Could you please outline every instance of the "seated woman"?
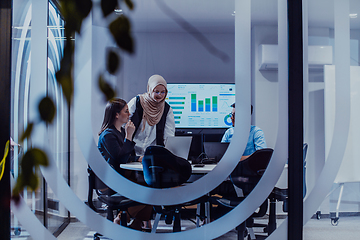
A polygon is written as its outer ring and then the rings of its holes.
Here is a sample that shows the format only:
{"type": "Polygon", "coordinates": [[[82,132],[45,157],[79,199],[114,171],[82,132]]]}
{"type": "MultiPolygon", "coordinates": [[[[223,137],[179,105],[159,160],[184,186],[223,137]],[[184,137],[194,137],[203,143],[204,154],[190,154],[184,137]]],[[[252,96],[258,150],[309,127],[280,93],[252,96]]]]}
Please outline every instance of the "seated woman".
{"type": "MultiPolygon", "coordinates": [[[[98,148],[104,158],[115,170],[121,174],[124,174],[124,170],[120,168],[120,164],[128,162],[131,153],[134,149],[135,143],[131,140],[135,130],[135,126],[129,119],[130,113],[127,104],[123,99],[115,98],[109,102],[106,106],[103,123],[99,133],[98,148]]],[[[129,216],[128,221],[130,220],[130,217],[134,218],[133,222],[131,223],[130,228],[142,230],[142,221],[149,221],[151,217],[152,206],[146,205],[141,205],[128,208],[128,212],[129,216]]],[[[113,222],[120,224],[120,216],[117,216],[113,222]]]]}

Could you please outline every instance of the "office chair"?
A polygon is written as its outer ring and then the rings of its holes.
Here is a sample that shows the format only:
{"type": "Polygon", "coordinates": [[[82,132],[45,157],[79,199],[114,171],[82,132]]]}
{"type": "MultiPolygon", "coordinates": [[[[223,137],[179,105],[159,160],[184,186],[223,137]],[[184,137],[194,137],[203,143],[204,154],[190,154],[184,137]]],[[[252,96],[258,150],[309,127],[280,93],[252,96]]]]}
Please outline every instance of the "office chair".
{"type": "Polygon", "coordinates": [[[186,160],[182,158],[175,155],[168,150],[164,147],[160,146],[151,146],[146,149],[142,162],[143,168],[144,180],[148,186],[155,188],[169,188],[179,186],[184,183],[190,178],[192,171],[191,164],[186,160]]]}
{"type": "MultiPolygon", "coordinates": [[[[102,213],[106,212],[107,218],[108,220],[113,221],[114,219],[114,209],[117,215],[121,211],[120,225],[127,226],[127,216],[126,212],[129,207],[138,205],[140,204],[123,196],[113,196],[116,192],[111,189],[102,182],[95,174],[89,166],[87,170],[88,172],[88,182],[89,186],[88,193],[88,203],[89,207],[95,211],[95,212],[102,213]],[[96,193],[98,200],[106,206],[100,207],[94,205],[96,205],[93,200],[93,195],[94,189],[96,193]]],[[[95,232],[94,239],[96,240],[100,239],[101,234],[95,232]]]]}
{"type": "MultiPolygon", "coordinates": [[[[254,227],[265,227],[263,232],[267,232],[269,236],[276,228],[276,203],[277,201],[282,202],[283,202],[283,212],[288,212],[288,190],[287,188],[283,189],[275,187],[274,188],[269,196],[270,205],[269,208],[269,218],[268,223],[267,225],[263,224],[254,224],[254,227]]],[[[305,180],[306,174],[306,157],[308,148],[308,144],[304,142],[303,147],[303,199],[306,195],[306,178],[305,180]]]]}
{"type": "MultiPolygon", "coordinates": [[[[149,146],[146,150],[142,160],[144,179],[148,186],[154,188],[168,188],[180,186],[190,178],[192,171],[190,163],[186,160],[173,154],[163,146],[149,146]]],[[[161,215],[165,215],[165,221],[167,224],[171,224],[174,218],[173,231],[177,232],[181,231],[180,216],[180,211],[183,206],[189,206],[207,200],[205,196],[196,200],[179,205],[171,206],[154,206],[154,209],[157,214],[152,231],[155,231],[161,215]]]]}
{"type": "MultiPolygon", "coordinates": [[[[242,189],[244,195],[240,197],[236,196],[222,198],[214,196],[210,197],[210,201],[211,203],[220,205],[230,209],[234,208],[246,198],[254,188],[260,180],[268,165],[270,160],[274,149],[266,148],[255,151],[251,156],[246,159],[242,161],[240,161],[236,167],[230,175],[230,179],[235,186],[242,189]]],[[[246,235],[246,227],[252,227],[254,217],[261,217],[265,215],[267,211],[268,199],[267,199],[259,206],[259,210],[250,216],[247,220],[242,223],[236,228],[239,240],[243,240],[246,235]]],[[[250,232],[249,239],[255,239],[255,236],[250,232]]]]}

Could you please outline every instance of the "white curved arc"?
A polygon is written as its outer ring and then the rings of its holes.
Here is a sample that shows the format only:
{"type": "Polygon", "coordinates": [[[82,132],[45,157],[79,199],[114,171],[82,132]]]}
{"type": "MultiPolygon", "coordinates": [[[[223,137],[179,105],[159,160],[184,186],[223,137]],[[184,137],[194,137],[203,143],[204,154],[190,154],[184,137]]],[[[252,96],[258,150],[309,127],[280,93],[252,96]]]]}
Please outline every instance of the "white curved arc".
{"type": "Polygon", "coordinates": [[[334,0],[335,30],[335,101],[335,118],[334,129],[329,153],[324,167],[320,175],[316,184],[308,197],[305,201],[304,208],[304,224],[308,221],[326,196],[329,192],[339,170],[346,148],[350,126],[351,87],[350,78],[350,22],[348,17],[349,15],[350,7],[349,0],[334,0]]]}
{"type": "Polygon", "coordinates": [[[98,231],[102,233],[106,232],[107,237],[117,239],[119,235],[118,229],[124,228],[123,229],[129,237],[135,238],[140,236],[137,234],[146,234],[144,233],[135,231],[115,224],[98,214],[84,204],[74,193],[65,181],[56,166],[56,163],[50,157],[50,165],[47,167],[41,167],[41,171],[44,177],[51,188],[62,204],[73,214],[82,222],[88,226],[92,229],[98,231]]]}
{"type": "MultiPolygon", "coordinates": [[[[237,146],[246,146],[247,136],[249,131],[247,127],[235,129],[237,135],[236,139],[237,147],[234,143],[229,145],[229,151],[226,152],[222,160],[213,171],[209,173],[205,176],[193,183],[183,187],[167,189],[154,189],[134,183],[126,179],[118,173],[106,163],[98,150],[93,138],[91,131],[91,107],[89,103],[91,102],[91,94],[86,91],[86,89],[91,89],[91,82],[84,78],[79,77],[76,82],[76,89],[78,89],[74,104],[75,108],[75,125],[76,133],[82,153],[97,176],[111,188],[123,195],[139,202],[155,205],[172,205],[190,201],[208,193],[213,189],[230,174],[237,164],[239,157],[242,153],[242,149],[237,146]],[[218,176],[224,176],[220,180],[218,176]]],[[[241,126],[249,126],[250,121],[245,124],[241,124],[241,126]]]]}
{"type": "MultiPolygon", "coordinates": [[[[90,83],[82,75],[86,76],[86,69],[91,69],[91,61],[90,59],[79,73],[76,81],[79,91],[75,97],[75,113],[79,116],[75,118],[75,126],[81,150],[85,158],[99,178],[116,191],[130,198],[140,202],[156,205],[170,205],[184,202],[192,200],[208,192],[218,185],[225,177],[229,175],[237,163],[238,156],[242,154],[241,149],[237,146],[245,146],[249,132],[250,118],[239,118],[236,124],[242,128],[235,128],[235,132],[232,142],[229,147],[222,160],[214,170],[199,180],[187,186],[174,189],[153,189],[141,186],[125,179],[114,170],[104,161],[97,148],[90,130],[91,126],[89,115],[91,106],[88,104],[81,104],[90,102],[91,96],[83,89],[91,89],[90,83]]],[[[198,237],[213,238],[221,235],[226,231],[230,230],[246,219],[266,198],[273,188],[277,180],[274,175],[280,176],[282,168],[275,169],[277,162],[271,161],[261,181],[244,202],[222,218],[202,227],[184,232],[171,234],[171,239],[182,239],[186,237],[194,237],[196,233],[198,237]]],[[[250,85],[251,73],[249,69],[249,77],[244,73],[246,70],[237,72],[236,76],[237,95],[236,102],[239,107],[238,112],[244,116],[249,115],[250,98],[250,85]]],[[[245,21],[250,20],[250,8],[251,4],[250,0],[236,2],[238,12],[244,12],[243,16],[248,17],[245,21]]],[[[249,46],[251,25],[249,22],[249,26],[238,25],[241,30],[249,31],[249,46]]],[[[160,234],[157,239],[167,238],[167,235],[160,234]]],[[[250,63],[250,53],[248,59],[242,61],[250,63]]],[[[245,52],[250,51],[247,46],[245,52]]]]}
{"type": "MultiPolygon", "coordinates": [[[[211,223],[195,229],[179,233],[157,234],[151,234],[137,231],[114,224],[96,213],[84,204],[73,192],[67,184],[58,170],[54,161],[51,158],[49,167],[41,167],[41,172],[49,185],[62,204],[82,222],[92,229],[104,234],[108,237],[115,239],[121,234],[126,236],[127,239],[133,238],[138,239],[160,239],[182,239],[187,238],[191,239],[195,234],[198,236],[207,236],[205,239],[216,237],[232,229],[237,226],[240,221],[243,221],[255,211],[250,207],[254,204],[252,199],[255,199],[255,205],[260,202],[269,194],[259,187],[255,188],[248,198],[241,204],[225,216],[211,223]]],[[[270,192],[273,187],[268,182],[266,178],[272,177],[270,174],[266,174],[265,178],[261,180],[269,185],[270,192]]],[[[259,185],[263,185],[263,183],[259,183],[259,185]]]]}
{"type": "Polygon", "coordinates": [[[44,226],[29,208],[24,201],[24,200],[21,196],[20,198],[20,202],[16,204],[13,199],[12,201],[11,199],[11,209],[14,214],[20,222],[24,228],[28,231],[33,239],[37,239],[56,240],[56,239],[44,226]]]}
{"type": "MultiPolygon", "coordinates": [[[[201,236],[217,237],[215,236],[220,234],[218,233],[220,224],[220,229],[228,231],[237,226],[239,221],[243,221],[255,211],[249,207],[253,198],[258,199],[258,203],[262,201],[261,199],[269,194],[269,192],[265,192],[257,186],[249,197],[244,200],[243,204],[241,204],[224,217],[218,220],[199,228],[176,234],[175,233],[150,235],[148,233],[144,233],[121,227],[100,216],[89,208],[73,193],[59,172],[54,162],[51,160],[50,167],[41,168],[41,171],[48,184],[64,206],[82,222],[92,229],[104,234],[107,236],[116,239],[120,233],[124,234],[128,237],[136,237],[136,239],[143,237],[147,239],[170,239],[168,235],[170,234],[172,239],[183,239],[187,237],[192,238],[190,237],[197,233],[201,236]],[[235,221],[229,220],[229,218],[235,218],[235,221]],[[177,235],[180,238],[176,238],[177,235]]],[[[267,173],[261,181],[268,182],[266,178],[267,178],[271,175],[267,173]]],[[[270,185],[270,190],[272,189],[272,185],[268,183],[267,185],[270,185]]],[[[259,185],[263,185],[260,181],[259,185]]]]}
{"type": "MultiPolygon", "coordinates": [[[[311,218],[329,192],[332,186],[340,167],[345,151],[349,132],[350,120],[350,76],[345,73],[337,73],[336,78],[336,93],[335,120],[333,136],[328,156],[320,175],[314,187],[304,200],[303,221],[304,226],[311,218]]],[[[273,232],[268,239],[279,239],[280,236],[285,236],[285,234],[287,223],[287,218],[280,226],[280,227],[273,232]]],[[[341,6],[348,10],[349,1],[337,1],[334,3],[339,5],[334,9],[341,9],[341,6]]],[[[338,58],[338,64],[346,64],[338,58]]],[[[349,62],[345,69],[348,67],[350,73],[350,64],[349,62]]],[[[346,52],[350,47],[344,46],[346,52]]],[[[344,51],[338,48],[336,51],[344,51]]],[[[350,28],[342,27],[342,29],[348,29],[350,28]]],[[[348,17],[348,13],[343,15],[348,17]]],[[[350,59],[346,57],[343,59],[350,59]]]]}
{"type": "MultiPolygon", "coordinates": [[[[278,82],[278,98],[279,96],[278,105],[278,128],[276,141],[274,154],[273,158],[277,159],[280,169],[284,169],[284,167],[288,158],[288,95],[283,93],[288,93],[288,32],[287,28],[288,24],[287,19],[287,0],[277,0],[278,8],[278,38],[279,46],[278,57],[279,61],[278,82]]],[[[287,227],[287,219],[282,223],[282,227],[277,228],[267,239],[272,240],[287,239],[287,233],[286,235],[287,227]]],[[[279,179],[280,175],[276,178],[279,179]]]]}

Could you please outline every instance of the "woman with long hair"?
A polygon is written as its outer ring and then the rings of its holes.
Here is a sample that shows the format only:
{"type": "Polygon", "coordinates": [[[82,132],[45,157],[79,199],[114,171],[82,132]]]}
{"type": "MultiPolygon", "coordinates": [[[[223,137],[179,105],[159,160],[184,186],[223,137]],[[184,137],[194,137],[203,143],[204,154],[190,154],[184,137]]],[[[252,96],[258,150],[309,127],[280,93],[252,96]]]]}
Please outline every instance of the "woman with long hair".
{"type": "MultiPolygon", "coordinates": [[[[124,174],[124,170],[120,168],[120,164],[128,162],[130,155],[134,149],[135,144],[132,139],[135,129],[134,124],[129,119],[130,113],[126,101],[118,98],[114,98],[106,105],[104,119],[99,133],[98,148],[104,158],[115,170],[121,174],[124,174]]],[[[128,220],[130,221],[130,217],[134,219],[130,225],[130,228],[142,230],[142,221],[149,221],[151,217],[152,206],[146,205],[137,205],[139,206],[129,207],[127,212],[129,216],[128,220]]],[[[117,216],[114,220],[115,223],[120,224],[120,216],[117,216]]]]}
{"type": "Polygon", "coordinates": [[[130,113],[126,101],[116,98],[108,102],[105,109],[104,119],[99,133],[98,148],[102,155],[105,159],[115,170],[121,174],[124,174],[124,170],[120,168],[120,164],[128,162],[129,157],[132,152],[134,148],[135,144],[132,139],[135,129],[134,125],[129,119],[130,113]]]}

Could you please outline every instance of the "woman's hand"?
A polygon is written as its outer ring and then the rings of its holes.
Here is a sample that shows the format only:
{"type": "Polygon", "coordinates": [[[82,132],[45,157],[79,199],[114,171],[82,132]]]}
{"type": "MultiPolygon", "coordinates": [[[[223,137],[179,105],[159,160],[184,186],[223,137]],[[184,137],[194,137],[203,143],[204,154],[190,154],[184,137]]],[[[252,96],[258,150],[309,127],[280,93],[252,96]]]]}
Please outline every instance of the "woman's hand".
{"type": "Polygon", "coordinates": [[[138,160],[136,161],[141,162],[142,162],[143,156],[140,156],[138,160]]]}
{"type": "Polygon", "coordinates": [[[135,127],[132,121],[130,120],[126,123],[125,128],[125,138],[129,140],[132,140],[133,135],[135,131],[135,127]]]}

